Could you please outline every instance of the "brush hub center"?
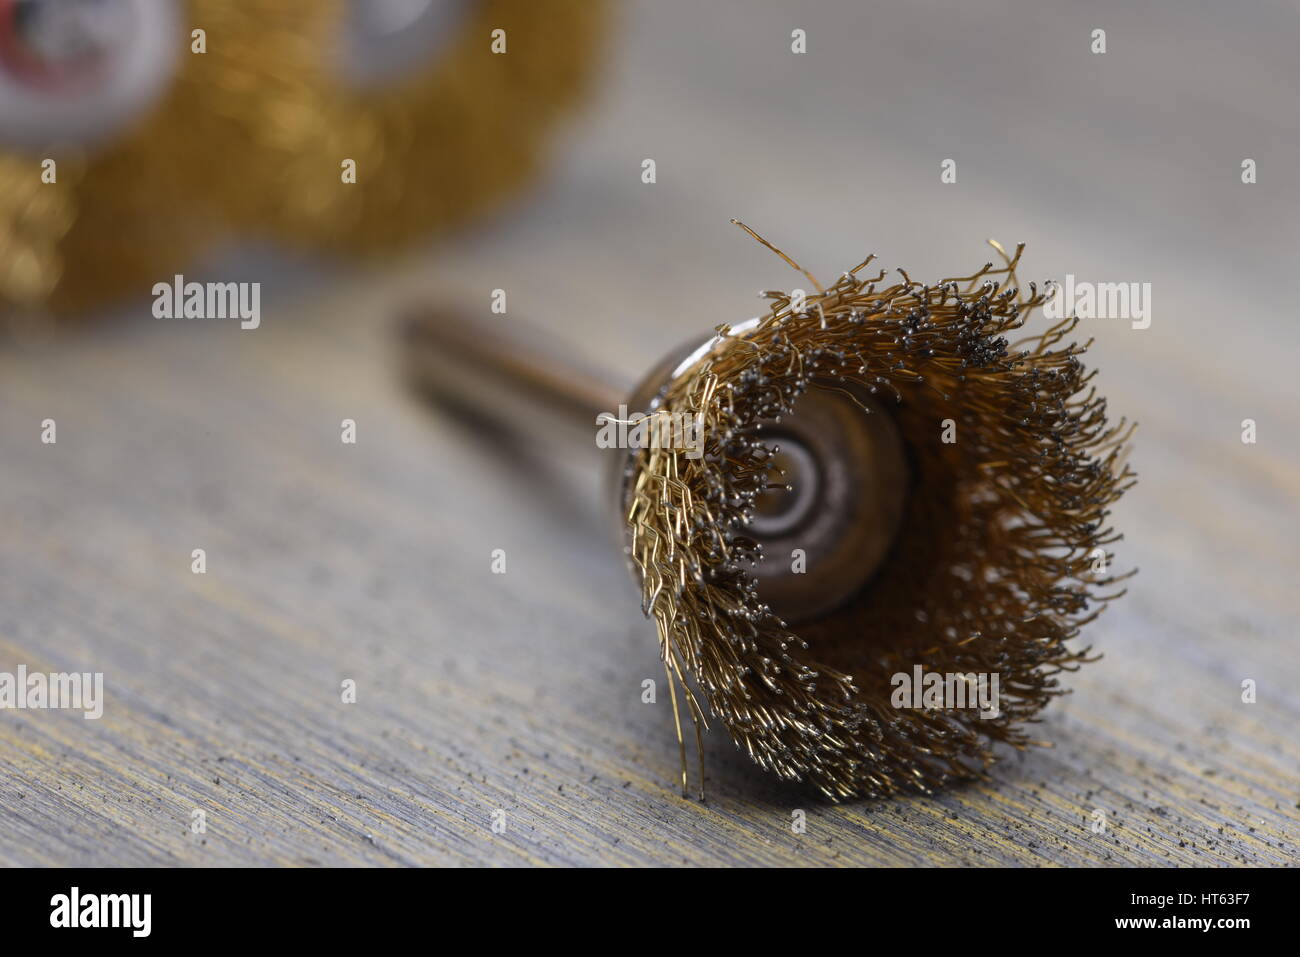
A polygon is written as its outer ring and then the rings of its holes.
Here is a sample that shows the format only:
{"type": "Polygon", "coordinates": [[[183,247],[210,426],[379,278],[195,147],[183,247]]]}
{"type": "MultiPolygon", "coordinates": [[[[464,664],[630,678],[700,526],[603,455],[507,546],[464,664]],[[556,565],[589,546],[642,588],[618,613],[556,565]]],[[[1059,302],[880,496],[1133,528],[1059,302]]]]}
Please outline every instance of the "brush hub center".
{"type": "Polygon", "coordinates": [[[821,466],[814,454],[798,436],[779,427],[766,431],[766,440],[778,449],[773,458],[773,464],[782,474],[772,482],[776,485],[785,484],[788,488],[771,488],[760,495],[756,501],[749,528],[753,534],[767,538],[775,538],[794,533],[811,519],[822,491],[821,466]]]}
{"type": "Polygon", "coordinates": [[[893,417],[865,391],[853,385],[821,383],[797,399],[793,412],[778,422],[766,424],[761,434],[766,445],[778,448],[773,462],[785,475],[771,474],[768,489],[756,499],[745,533],[762,545],[762,556],[753,570],[761,599],[786,621],[808,620],[836,610],[868,586],[885,560],[900,530],[906,505],[907,463],[902,439],[893,417]]]}

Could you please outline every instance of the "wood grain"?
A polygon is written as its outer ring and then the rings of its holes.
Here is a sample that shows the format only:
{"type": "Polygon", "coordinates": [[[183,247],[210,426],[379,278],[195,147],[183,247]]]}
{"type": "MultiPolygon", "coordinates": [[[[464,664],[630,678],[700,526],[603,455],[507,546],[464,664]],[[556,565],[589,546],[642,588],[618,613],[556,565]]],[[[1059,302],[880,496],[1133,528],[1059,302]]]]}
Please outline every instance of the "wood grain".
{"type": "Polygon", "coordinates": [[[627,8],[603,95],[534,199],[473,233],[379,269],[330,272],[247,252],[207,265],[205,277],[263,280],[263,327],[150,319],[147,302],[67,337],[0,352],[0,670],[104,671],[108,703],[98,722],[60,710],[0,712],[0,862],[9,865],[850,865],[1296,864],[1300,835],[1300,657],[1296,649],[1295,544],[1300,528],[1293,298],[1297,187],[1281,171],[1298,156],[1300,119],[1266,104],[1295,90],[1296,71],[1266,10],[1230,24],[1157,3],[1153,13],[1103,10],[1112,51],[1090,60],[1082,14],[1014,6],[994,24],[956,4],[857,12],[855,4],[653,4],[627,8]],[[510,316],[566,335],[630,380],[679,340],[756,312],[755,290],[796,286],[800,277],[726,223],[743,217],[814,271],[830,276],[873,250],[916,275],[959,274],[985,261],[984,236],[1028,241],[1030,274],[1152,282],[1156,312],[1150,330],[1102,320],[1087,329],[1113,411],[1142,421],[1134,460],[1142,482],[1116,512],[1123,563],[1142,567],[1130,591],[1087,634],[1104,659],[1082,671],[1040,728],[1053,747],[1005,755],[988,780],[941,795],[835,806],[762,775],[716,731],[707,736],[708,803],[681,799],[669,705],[641,703],[641,680],[662,676],[654,640],[604,518],[600,451],[531,420],[512,438],[421,404],[398,381],[392,319],[415,296],[486,312],[491,288],[509,289],[510,316]],[[1254,188],[1239,184],[1238,161],[1257,152],[1267,173],[1254,188]],[[809,53],[788,54],[791,27],[809,30],[809,53]],[[939,161],[958,160],[958,184],[940,186],[939,161]],[[639,182],[644,156],[658,159],[659,183],[639,182]],[[40,443],[42,419],[58,421],[58,444],[40,443]],[[190,573],[191,549],[207,550],[207,574],[190,573]],[[339,441],[343,418],[357,421],[357,445],[339,441]],[[1257,419],[1259,442],[1239,441],[1245,417],[1257,419]],[[1258,702],[1240,701],[1245,678],[1258,681],[1258,702]],[[506,550],[507,573],[491,573],[494,548],[506,550]],[[357,681],[357,703],[341,702],[343,680],[357,681]],[[807,812],[807,832],[791,832],[793,810],[807,812]],[[190,831],[193,810],[206,812],[206,834],[190,831]],[[1107,812],[1106,833],[1090,830],[1095,808],[1107,812]]]}

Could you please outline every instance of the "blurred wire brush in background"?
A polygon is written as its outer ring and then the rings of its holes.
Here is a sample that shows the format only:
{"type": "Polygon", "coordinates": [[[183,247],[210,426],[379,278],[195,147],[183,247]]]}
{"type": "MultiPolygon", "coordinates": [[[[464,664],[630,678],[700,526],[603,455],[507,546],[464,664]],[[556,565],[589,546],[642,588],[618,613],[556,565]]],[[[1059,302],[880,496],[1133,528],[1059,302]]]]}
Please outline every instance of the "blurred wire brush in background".
{"type": "Polygon", "coordinates": [[[0,0],[0,311],[75,312],[146,289],[180,269],[210,242],[226,234],[262,233],[296,246],[354,254],[384,252],[468,219],[521,188],[536,171],[544,134],[589,81],[608,6],[601,0],[459,0],[0,0]]]}
{"type": "Polygon", "coordinates": [[[143,295],[153,281],[180,267],[219,232],[218,197],[251,176],[250,158],[239,149],[238,128],[211,107],[212,92],[229,83],[229,56],[191,54],[190,22],[208,24],[207,44],[216,51],[242,45],[257,33],[241,5],[205,0],[179,4],[145,0],[6,0],[0,3],[0,307],[67,312],[84,309],[110,298],[136,291],[143,295]]]}
{"type": "Polygon", "coordinates": [[[315,0],[284,0],[264,22],[275,53],[266,95],[256,100],[256,113],[245,118],[249,140],[261,156],[257,186],[231,197],[232,214],[241,226],[265,231],[293,246],[353,255],[383,253],[471,218],[514,194],[535,175],[547,133],[590,83],[608,8],[603,0],[394,0],[349,3],[315,0]]]}

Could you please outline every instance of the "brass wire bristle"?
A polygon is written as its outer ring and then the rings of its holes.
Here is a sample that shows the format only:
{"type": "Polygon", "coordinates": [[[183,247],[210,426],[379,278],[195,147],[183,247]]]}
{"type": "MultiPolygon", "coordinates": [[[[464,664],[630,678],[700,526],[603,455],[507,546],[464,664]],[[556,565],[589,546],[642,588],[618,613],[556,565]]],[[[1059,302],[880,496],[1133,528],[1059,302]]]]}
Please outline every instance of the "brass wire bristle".
{"type": "MultiPolygon", "coordinates": [[[[984,772],[998,741],[1021,747],[1031,743],[1022,729],[1061,690],[1056,676],[1092,659],[1066,646],[1115,594],[1104,593],[1125,576],[1093,576],[1093,555],[1121,538],[1106,524],[1110,507],[1134,481],[1123,452],[1132,428],[1123,420],[1112,426],[1079,356],[1086,347],[1061,344],[1078,323],[1069,319],[1009,344],[1047,294],[1019,288],[1015,275],[1023,244],[1009,257],[996,243],[1004,265],[926,285],[907,277],[885,284],[887,272],[858,278],[870,258],[794,310],[789,294],[769,292],[770,312],[739,336],[722,327],[708,354],[661,390],[656,410],[704,416],[705,454],[692,461],[675,448],[634,451],[626,495],[630,553],[642,585],[644,611],[655,623],[669,681],[680,685],[698,736],[708,710],[757,764],[785,779],[809,781],[829,798],[880,797],[908,788],[926,792],[984,772]],[[759,425],[792,414],[801,395],[825,381],[856,385],[888,400],[906,443],[915,483],[893,551],[873,582],[841,610],[793,630],[761,600],[761,583],[752,573],[760,548],[745,532],[755,501],[775,476],[759,425]],[[980,718],[972,711],[893,708],[889,676],[918,664],[938,673],[1000,673],[1003,700],[998,717],[980,718]],[[958,442],[940,442],[940,422],[955,420],[958,442]]],[[[794,261],[739,224],[797,269],[794,261]]]]}

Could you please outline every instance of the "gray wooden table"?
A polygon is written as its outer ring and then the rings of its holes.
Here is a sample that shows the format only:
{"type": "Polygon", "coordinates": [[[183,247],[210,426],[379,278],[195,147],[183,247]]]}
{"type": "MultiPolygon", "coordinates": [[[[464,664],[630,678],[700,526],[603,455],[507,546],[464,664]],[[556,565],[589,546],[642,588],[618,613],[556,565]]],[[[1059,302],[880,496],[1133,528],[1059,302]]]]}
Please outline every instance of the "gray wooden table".
{"type": "Polygon", "coordinates": [[[146,303],[61,341],[6,347],[0,358],[0,670],[103,671],[107,703],[98,722],[64,710],[0,712],[0,862],[8,864],[1295,864],[1300,836],[1300,655],[1296,646],[1297,428],[1295,268],[1300,147],[1293,11],[1157,3],[1135,9],[999,4],[1000,16],[951,5],[654,4],[626,8],[601,94],[532,198],[468,234],[379,269],[309,274],[301,266],[246,253],[208,265],[205,277],[264,281],[263,327],[152,319],[146,303]],[[1029,242],[1025,276],[1152,282],[1154,314],[1149,330],[1103,319],[1086,324],[1112,409],[1142,422],[1133,460],[1142,481],[1116,511],[1122,564],[1142,567],[1129,593],[1088,632],[1103,660],[1082,670],[1040,728],[1054,748],[1008,754],[986,781],[934,797],[832,806],[760,774],[716,731],[707,738],[708,803],[676,793],[677,750],[667,703],[641,704],[641,679],[661,675],[655,640],[603,520],[598,449],[532,422],[515,445],[415,401],[394,374],[393,311],[422,296],[486,313],[491,289],[508,289],[508,317],[563,333],[629,380],[682,338],[758,312],[758,289],[798,286],[798,276],[727,223],[744,217],[825,279],[871,252],[919,277],[966,273],[989,258],[984,238],[1029,242]],[[1241,158],[1258,160],[1259,183],[1240,183],[1241,158]],[[1108,53],[1089,53],[1092,28],[1107,28],[1108,53]],[[788,52],[793,28],[808,31],[808,53],[788,52]],[[639,181],[645,157],[657,159],[658,183],[639,181]],[[339,441],[344,418],[357,421],[356,445],[339,441]],[[57,444],[40,443],[45,418],[57,420],[57,444]],[[939,183],[945,158],[957,161],[957,183],[939,183]],[[191,573],[193,549],[206,550],[207,574],[191,573]],[[1244,418],[1257,421],[1257,443],[1241,443],[1244,418]],[[1257,681],[1257,702],[1242,703],[1242,680],[1257,681]],[[806,811],[807,832],[791,832],[793,810],[806,811]],[[496,548],[506,552],[506,574],[491,572],[496,548]]]}

